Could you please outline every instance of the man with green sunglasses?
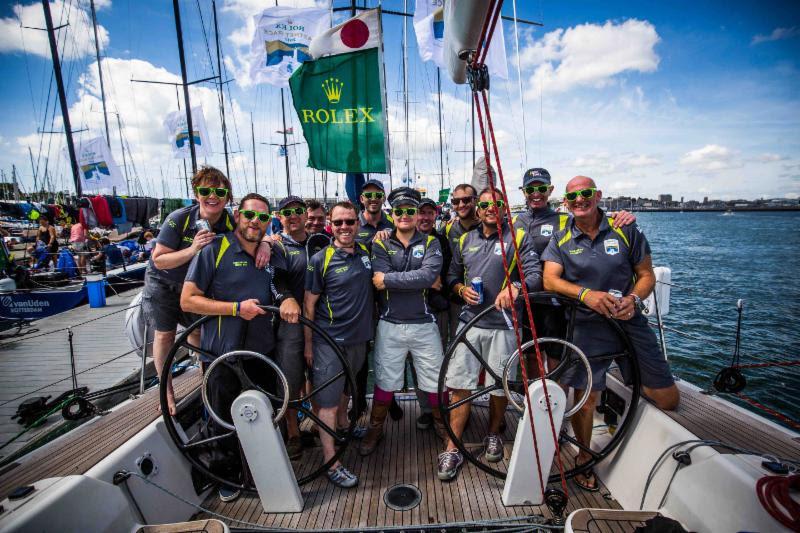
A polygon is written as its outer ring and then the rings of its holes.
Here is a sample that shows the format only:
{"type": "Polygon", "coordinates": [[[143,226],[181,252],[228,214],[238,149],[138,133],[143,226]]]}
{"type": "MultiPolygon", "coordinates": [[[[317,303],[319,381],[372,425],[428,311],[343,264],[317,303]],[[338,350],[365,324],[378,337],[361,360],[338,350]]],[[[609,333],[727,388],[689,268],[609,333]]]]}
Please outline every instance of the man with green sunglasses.
{"type": "Polygon", "coordinates": [[[383,183],[377,179],[370,179],[365,183],[360,196],[360,200],[364,208],[359,216],[360,226],[359,232],[356,237],[356,240],[369,247],[372,243],[378,233],[385,237],[394,227],[394,221],[392,217],[385,214],[382,209],[385,199],[385,192],[383,183]]]}

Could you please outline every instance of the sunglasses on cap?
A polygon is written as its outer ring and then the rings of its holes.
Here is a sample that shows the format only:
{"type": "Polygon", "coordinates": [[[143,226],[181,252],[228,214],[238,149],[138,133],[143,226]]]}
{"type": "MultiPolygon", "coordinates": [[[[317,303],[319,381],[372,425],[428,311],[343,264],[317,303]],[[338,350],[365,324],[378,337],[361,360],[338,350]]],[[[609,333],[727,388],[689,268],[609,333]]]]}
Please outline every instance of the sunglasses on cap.
{"type": "Polygon", "coordinates": [[[549,190],[550,186],[548,185],[530,185],[528,186],[522,187],[523,192],[528,195],[533,194],[535,191],[541,194],[545,194],[549,190]]]}
{"type": "Polygon", "coordinates": [[[362,194],[365,198],[369,200],[376,199],[380,199],[384,198],[385,194],[384,192],[376,191],[374,192],[362,192],[362,194]]]}
{"type": "Polygon", "coordinates": [[[476,196],[468,196],[466,197],[458,198],[452,197],[451,199],[451,203],[453,206],[457,206],[461,204],[462,203],[467,204],[471,203],[475,200],[476,196]]]}
{"type": "Polygon", "coordinates": [[[402,216],[407,213],[410,217],[418,213],[418,208],[413,207],[410,207],[406,208],[394,208],[392,212],[396,216],[402,216]]]}
{"type": "Polygon", "coordinates": [[[505,204],[504,200],[499,199],[495,201],[481,201],[477,203],[478,208],[485,210],[492,206],[496,206],[499,208],[504,208],[505,204]]]}
{"type": "Polygon", "coordinates": [[[593,187],[565,193],[564,198],[569,202],[573,202],[577,199],[578,195],[584,198],[588,199],[594,197],[596,193],[597,189],[593,187]]]}
{"type": "Polygon", "coordinates": [[[292,214],[301,215],[306,212],[306,207],[297,207],[295,208],[285,208],[278,211],[282,216],[287,217],[294,215],[292,214]]]}
{"type": "Polygon", "coordinates": [[[257,217],[260,222],[265,223],[270,220],[270,213],[261,212],[253,210],[243,210],[239,213],[247,220],[251,220],[257,217]]]}
{"type": "Polygon", "coordinates": [[[212,192],[219,198],[223,198],[228,197],[229,189],[225,188],[215,187],[204,187],[196,187],[196,191],[199,196],[204,197],[209,196],[212,192]]]}
{"type": "Polygon", "coordinates": [[[358,221],[355,219],[338,219],[340,220],[335,220],[331,221],[332,225],[336,227],[340,227],[344,224],[348,226],[353,226],[358,221]]]}

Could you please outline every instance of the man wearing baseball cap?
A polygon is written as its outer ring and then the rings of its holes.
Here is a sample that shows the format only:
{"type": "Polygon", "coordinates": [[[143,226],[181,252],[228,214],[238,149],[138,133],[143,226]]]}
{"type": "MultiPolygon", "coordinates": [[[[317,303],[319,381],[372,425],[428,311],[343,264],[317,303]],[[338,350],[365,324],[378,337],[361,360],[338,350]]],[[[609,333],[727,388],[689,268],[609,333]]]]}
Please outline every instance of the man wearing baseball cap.
{"type": "Polygon", "coordinates": [[[365,208],[359,216],[360,226],[359,232],[356,237],[357,242],[370,246],[375,237],[378,232],[387,231],[391,231],[394,227],[394,223],[393,219],[382,211],[385,197],[385,192],[383,182],[377,179],[370,179],[364,184],[360,197],[360,201],[365,208]]]}
{"type": "MultiPolygon", "coordinates": [[[[372,253],[373,283],[380,292],[378,298],[380,318],[377,328],[374,354],[375,388],[368,432],[361,444],[360,453],[365,456],[372,453],[383,435],[383,427],[393,396],[393,391],[400,389],[404,383],[406,355],[410,352],[416,371],[419,388],[425,392],[432,407],[438,407],[437,383],[443,355],[438,328],[433,313],[427,304],[427,290],[437,283],[441,285],[440,275],[442,254],[438,239],[416,230],[417,214],[420,198],[419,192],[408,187],[399,187],[390,194],[389,199],[396,226],[387,240],[378,238],[374,241],[372,253]]],[[[434,420],[440,436],[444,436],[444,428],[438,410],[434,410],[434,420]]]]}

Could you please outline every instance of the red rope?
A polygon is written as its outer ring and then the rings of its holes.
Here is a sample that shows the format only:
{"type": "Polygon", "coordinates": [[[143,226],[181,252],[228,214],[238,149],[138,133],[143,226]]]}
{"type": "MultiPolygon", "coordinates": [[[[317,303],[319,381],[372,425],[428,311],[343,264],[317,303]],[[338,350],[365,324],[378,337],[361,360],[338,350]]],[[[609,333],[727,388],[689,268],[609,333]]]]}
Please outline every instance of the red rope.
{"type": "MultiPolygon", "coordinates": [[[[496,4],[496,9],[492,12],[492,5],[488,13],[491,17],[488,35],[487,35],[485,40],[478,44],[483,44],[480,51],[480,58],[477,64],[484,64],[497,22],[500,15],[503,2],[503,0],[499,0],[496,4]]],[[[487,15],[487,20],[490,18],[487,15]]]]}
{"type": "Polygon", "coordinates": [[[753,406],[763,411],[780,420],[786,424],[796,429],[800,430],[800,423],[772,409],[741,393],[737,393],[736,396],[753,406]]]}
{"type": "Polygon", "coordinates": [[[733,365],[732,368],[745,369],[755,368],[774,367],[779,367],[800,366],[800,360],[793,360],[795,361],[777,362],[756,363],[748,364],[738,365],[733,365]]]}
{"type": "Polygon", "coordinates": [[[488,48],[488,45],[484,46],[485,41],[484,37],[487,35],[487,31],[492,19],[493,10],[496,0],[490,0],[487,16],[485,17],[477,47],[473,59],[472,66],[476,67],[483,62],[478,60],[484,48],[488,48]]]}
{"type": "Polygon", "coordinates": [[[764,476],[757,481],[756,490],[759,501],[768,513],[785,527],[792,531],[800,531],[800,505],[791,497],[790,490],[800,491],[800,474],[787,476],[764,476]]]}

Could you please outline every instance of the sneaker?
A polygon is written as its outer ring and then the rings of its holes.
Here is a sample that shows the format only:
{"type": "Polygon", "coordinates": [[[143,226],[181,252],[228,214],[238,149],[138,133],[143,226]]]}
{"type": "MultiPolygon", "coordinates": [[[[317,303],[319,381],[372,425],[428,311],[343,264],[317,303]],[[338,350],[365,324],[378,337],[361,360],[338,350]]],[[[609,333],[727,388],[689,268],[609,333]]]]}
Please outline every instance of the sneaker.
{"type": "Polygon", "coordinates": [[[341,464],[333,469],[327,471],[327,476],[329,481],[336,486],[342,488],[354,488],[358,483],[358,478],[348,470],[341,464]]]}
{"type": "Polygon", "coordinates": [[[297,460],[301,458],[303,454],[303,444],[301,438],[298,436],[288,438],[286,445],[286,449],[290,460],[297,460]]]}
{"type": "Polygon", "coordinates": [[[504,447],[502,439],[498,434],[493,433],[489,433],[484,440],[485,452],[485,458],[492,463],[499,462],[504,456],[504,447]]]}
{"type": "Polygon", "coordinates": [[[464,460],[462,454],[457,450],[450,450],[440,454],[438,458],[438,478],[443,481],[452,480],[457,476],[459,468],[462,466],[464,460]]]}
{"type": "MultiPolygon", "coordinates": [[[[363,439],[369,429],[363,425],[357,425],[353,430],[352,439],[358,440],[363,439]]],[[[338,439],[343,439],[347,438],[348,432],[348,427],[342,428],[337,428],[336,433],[338,439]]],[[[337,441],[337,445],[339,444],[337,441]]]]}
{"type": "Polygon", "coordinates": [[[416,425],[417,429],[422,430],[427,430],[431,428],[433,424],[433,415],[429,412],[424,413],[416,419],[416,425]]]}
{"type": "Polygon", "coordinates": [[[227,486],[220,486],[218,490],[219,499],[223,502],[230,502],[235,500],[239,497],[241,493],[240,489],[227,486]]]}

